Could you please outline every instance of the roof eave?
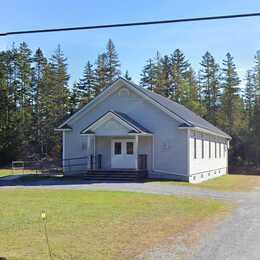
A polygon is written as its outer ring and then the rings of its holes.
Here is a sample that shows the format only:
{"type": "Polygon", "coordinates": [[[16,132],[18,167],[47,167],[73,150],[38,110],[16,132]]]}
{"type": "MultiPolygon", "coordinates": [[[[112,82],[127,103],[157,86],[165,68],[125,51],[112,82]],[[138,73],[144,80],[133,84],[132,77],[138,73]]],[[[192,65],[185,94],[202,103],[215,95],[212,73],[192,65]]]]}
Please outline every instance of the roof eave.
{"type": "Polygon", "coordinates": [[[205,134],[210,134],[220,137],[225,138],[229,140],[233,139],[232,138],[232,137],[226,134],[225,135],[223,134],[217,133],[213,131],[203,128],[194,126],[182,127],[182,126],[177,128],[181,129],[186,130],[190,129],[199,131],[200,132],[207,133],[205,134]]]}
{"type": "Polygon", "coordinates": [[[70,128],[55,128],[54,131],[65,132],[72,131],[72,129],[70,128]]]}

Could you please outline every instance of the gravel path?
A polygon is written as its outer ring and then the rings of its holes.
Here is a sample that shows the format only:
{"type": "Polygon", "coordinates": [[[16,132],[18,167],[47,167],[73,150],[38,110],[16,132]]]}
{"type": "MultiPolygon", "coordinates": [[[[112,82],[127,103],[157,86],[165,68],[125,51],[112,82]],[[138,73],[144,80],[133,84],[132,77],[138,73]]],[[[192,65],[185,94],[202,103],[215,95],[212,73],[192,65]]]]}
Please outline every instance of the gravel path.
{"type": "Polygon", "coordinates": [[[260,259],[260,197],[260,193],[254,193],[254,195],[245,202],[244,201],[236,211],[227,219],[218,226],[215,231],[203,237],[200,243],[200,247],[198,249],[189,259],[232,259],[236,260],[241,259],[245,259],[249,260],[256,259],[260,259]]]}
{"type": "Polygon", "coordinates": [[[178,246],[162,245],[157,248],[153,248],[137,258],[138,259],[183,259],[183,255],[185,259],[213,260],[217,259],[226,260],[248,260],[260,259],[260,191],[250,192],[220,192],[184,186],[179,186],[163,184],[149,183],[90,183],[88,182],[71,184],[66,182],[57,183],[50,180],[29,183],[25,186],[6,186],[11,183],[0,180],[0,189],[11,188],[25,188],[36,189],[40,188],[57,189],[75,189],[98,190],[121,191],[142,192],[156,194],[185,196],[194,197],[211,198],[223,200],[236,203],[240,206],[213,230],[199,239],[197,247],[192,249],[186,247],[184,242],[188,234],[184,234],[172,242],[178,246]]]}

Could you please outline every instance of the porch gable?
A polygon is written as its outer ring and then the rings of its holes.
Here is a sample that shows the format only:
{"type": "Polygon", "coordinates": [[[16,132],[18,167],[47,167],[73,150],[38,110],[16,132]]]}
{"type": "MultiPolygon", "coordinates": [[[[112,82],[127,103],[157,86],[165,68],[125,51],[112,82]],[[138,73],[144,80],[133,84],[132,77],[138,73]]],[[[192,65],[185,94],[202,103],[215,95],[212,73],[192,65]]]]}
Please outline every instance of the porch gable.
{"type": "Polygon", "coordinates": [[[149,135],[152,133],[144,127],[133,119],[126,115],[126,114],[113,111],[108,111],[108,112],[104,114],[99,118],[80,132],[81,135],[85,135],[92,134],[104,136],[110,136],[117,135],[115,136],[125,135],[138,134],[149,135]]]}

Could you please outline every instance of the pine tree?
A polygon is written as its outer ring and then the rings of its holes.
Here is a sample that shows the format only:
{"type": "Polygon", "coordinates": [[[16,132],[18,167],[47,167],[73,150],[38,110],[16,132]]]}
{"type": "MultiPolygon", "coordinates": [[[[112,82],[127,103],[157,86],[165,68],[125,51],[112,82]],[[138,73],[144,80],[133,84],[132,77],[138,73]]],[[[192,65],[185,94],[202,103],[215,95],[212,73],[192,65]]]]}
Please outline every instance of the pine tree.
{"type": "Polygon", "coordinates": [[[52,130],[58,125],[69,115],[70,111],[70,93],[68,88],[68,84],[69,76],[67,70],[67,59],[65,58],[60,46],[59,44],[51,58],[49,64],[45,68],[45,87],[48,93],[46,97],[47,98],[46,103],[47,105],[46,109],[47,119],[48,125],[46,125],[46,148],[45,152],[49,155],[57,157],[61,151],[61,136],[52,130]]]}
{"type": "Polygon", "coordinates": [[[171,98],[176,101],[181,103],[181,102],[183,98],[183,88],[185,87],[186,83],[185,81],[190,65],[185,56],[180,49],[176,49],[172,55],[171,54],[172,74],[172,85],[173,83],[172,90],[172,96],[171,98]]]}
{"type": "Polygon", "coordinates": [[[124,76],[124,78],[130,81],[132,80],[131,76],[129,74],[128,70],[126,70],[124,76]]]}
{"type": "MultiPolygon", "coordinates": [[[[55,73],[52,68],[52,65],[48,62],[44,68],[42,80],[44,83],[41,88],[40,103],[43,104],[41,111],[43,118],[41,121],[41,156],[48,157],[51,153],[53,147],[60,144],[59,136],[56,135],[54,131],[50,131],[56,127],[57,127],[60,115],[57,114],[57,111],[60,107],[60,103],[56,103],[57,101],[56,81],[56,77],[55,73]]],[[[59,153],[58,151],[56,158],[59,153]]]]}
{"type": "Polygon", "coordinates": [[[141,86],[150,90],[153,91],[155,87],[155,65],[152,59],[148,59],[146,62],[146,65],[144,67],[142,72],[140,76],[141,76],[140,83],[141,86]]]}
{"type": "Polygon", "coordinates": [[[24,136],[20,102],[21,102],[21,82],[18,77],[20,75],[20,71],[18,65],[18,49],[13,45],[11,49],[0,53],[0,120],[0,164],[2,163],[9,162],[14,159],[21,155],[24,148],[24,142],[21,136],[24,136]]]}
{"type": "Polygon", "coordinates": [[[259,132],[260,126],[260,51],[257,51],[255,58],[255,65],[254,69],[255,77],[255,101],[254,112],[252,122],[252,128],[253,132],[252,137],[252,149],[254,152],[254,161],[255,163],[259,168],[260,164],[260,130],[259,132]]]}
{"type": "Polygon", "coordinates": [[[164,86],[163,87],[161,80],[162,82],[162,66],[161,59],[162,59],[160,54],[157,50],[155,57],[153,59],[154,66],[153,67],[153,76],[154,86],[153,91],[159,94],[164,95],[166,94],[164,86]]]}
{"type": "Polygon", "coordinates": [[[220,113],[218,119],[218,125],[224,130],[232,136],[231,147],[229,159],[233,164],[239,163],[242,157],[243,159],[245,152],[243,147],[242,149],[242,134],[246,127],[246,123],[245,116],[243,100],[240,95],[240,86],[239,88],[240,81],[235,64],[233,58],[230,53],[227,53],[226,58],[223,62],[222,77],[222,83],[223,93],[221,97],[221,108],[220,113]]]}
{"type": "Polygon", "coordinates": [[[33,74],[32,78],[33,94],[33,109],[32,118],[33,122],[32,125],[33,133],[32,140],[32,144],[34,148],[34,152],[39,155],[40,155],[40,158],[43,154],[43,136],[42,127],[44,123],[45,118],[44,109],[45,104],[44,101],[45,97],[42,96],[46,94],[47,93],[43,93],[44,84],[43,77],[45,67],[47,63],[47,59],[45,58],[43,53],[41,49],[39,48],[38,48],[35,53],[33,59],[33,74]]]}
{"type": "Polygon", "coordinates": [[[234,63],[233,58],[230,53],[227,53],[226,58],[223,62],[223,71],[222,82],[223,94],[221,98],[222,106],[222,116],[225,119],[221,122],[226,130],[231,134],[237,133],[238,128],[241,124],[242,116],[241,118],[242,112],[242,104],[240,96],[239,97],[240,90],[239,86],[240,82],[236,68],[234,63]]]}
{"type": "Polygon", "coordinates": [[[203,117],[204,117],[206,113],[206,109],[204,105],[200,102],[199,93],[199,88],[198,81],[196,75],[196,74],[192,68],[190,67],[187,73],[185,82],[184,83],[183,88],[183,92],[182,96],[183,96],[182,100],[182,104],[196,113],[203,117]]]}
{"type": "Polygon", "coordinates": [[[248,120],[248,125],[249,129],[252,122],[253,113],[255,104],[255,90],[256,92],[255,85],[255,76],[253,71],[252,70],[248,70],[247,72],[246,81],[246,85],[244,93],[244,99],[246,112],[248,120]]]}
{"type": "Polygon", "coordinates": [[[260,130],[259,132],[260,126],[260,89],[259,87],[256,91],[256,104],[254,110],[252,129],[253,128],[252,142],[253,140],[252,145],[255,157],[254,158],[255,163],[259,168],[260,164],[260,130]]]}
{"type": "Polygon", "coordinates": [[[6,53],[2,52],[0,52],[0,155],[1,161],[0,159],[0,164],[8,160],[8,156],[6,152],[8,150],[9,154],[13,153],[13,152],[8,144],[11,140],[8,137],[8,133],[10,121],[10,116],[11,116],[10,112],[13,112],[10,107],[12,100],[11,100],[8,86],[7,65],[7,57],[6,53]]]}
{"type": "Polygon", "coordinates": [[[245,131],[242,136],[245,149],[245,158],[247,162],[247,164],[251,164],[250,163],[255,156],[255,146],[253,138],[254,134],[253,128],[254,124],[254,119],[255,101],[255,75],[253,70],[249,70],[247,71],[246,80],[246,84],[244,92],[244,101],[246,117],[246,127],[245,131]]]}
{"type": "Polygon", "coordinates": [[[57,108],[57,121],[62,121],[62,119],[66,116],[69,106],[69,99],[68,82],[70,77],[69,76],[67,70],[67,59],[65,58],[60,45],[58,45],[58,46],[51,58],[50,62],[51,68],[53,75],[53,79],[54,89],[53,87],[54,94],[54,98],[57,102],[55,108],[57,108]]]}
{"type": "Polygon", "coordinates": [[[77,92],[78,99],[80,100],[79,107],[81,107],[88,103],[94,98],[95,94],[95,89],[97,84],[96,81],[95,72],[93,68],[93,65],[88,61],[85,67],[83,72],[83,76],[74,86],[74,90],[75,94],[77,92]]]}
{"type": "Polygon", "coordinates": [[[21,144],[21,148],[23,151],[23,156],[26,157],[31,153],[32,132],[32,121],[33,99],[32,74],[32,69],[31,65],[32,59],[32,52],[26,43],[22,42],[19,47],[17,51],[17,66],[18,70],[17,81],[17,88],[19,104],[19,111],[20,111],[19,115],[21,118],[21,125],[19,126],[20,132],[21,144]]]}
{"type": "Polygon", "coordinates": [[[81,106],[82,96],[81,98],[82,94],[80,90],[79,92],[78,83],[79,82],[74,82],[74,85],[73,83],[72,89],[70,93],[70,99],[69,97],[70,102],[70,106],[69,113],[71,115],[77,111],[81,106]]]}
{"type": "Polygon", "coordinates": [[[105,53],[103,53],[97,56],[99,57],[97,58],[95,71],[96,79],[95,96],[99,95],[108,85],[109,84],[108,77],[108,72],[106,64],[107,64],[107,57],[105,53]]]}
{"type": "Polygon", "coordinates": [[[120,64],[117,51],[116,50],[115,46],[111,39],[109,39],[106,48],[106,54],[105,52],[106,58],[107,76],[107,80],[109,85],[112,81],[113,81],[121,74],[120,69],[120,64]]]}
{"type": "Polygon", "coordinates": [[[157,93],[162,95],[169,98],[172,92],[171,72],[171,64],[168,55],[166,55],[161,58],[159,55],[159,53],[157,53],[156,63],[155,67],[156,77],[155,75],[156,84],[154,90],[157,93]]]}
{"type": "Polygon", "coordinates": [[[203,100],[203,102],[207,110],[207,114],[206,118],[214,124],[216,124],[217,120],[217,116],[220,91],[220,81],[219,68],[218,64],[216,64],[214,57],[208,52],[206,52],[204,56],[202,58],[200,74],[200,81],[203,100]]]}
{"type": "Polygon", "coordinates": [[[260,51],[257,51],[255,57],[255,64],[254,68],[255,80],[256,89],[260,89],[260,51]]]}

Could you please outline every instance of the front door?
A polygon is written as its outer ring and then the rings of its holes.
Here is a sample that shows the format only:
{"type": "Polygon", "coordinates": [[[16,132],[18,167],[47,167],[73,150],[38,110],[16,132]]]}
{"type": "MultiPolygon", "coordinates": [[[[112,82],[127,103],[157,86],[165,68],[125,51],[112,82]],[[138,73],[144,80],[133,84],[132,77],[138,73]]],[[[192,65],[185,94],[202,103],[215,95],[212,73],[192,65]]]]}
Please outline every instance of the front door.
{"type": "Polygon", "coordinates": [[[112,140],[112,147],[111,164],[111,168],[131,169],[136,168],[136,147],[135,140],[131,139],[116,139],[112,140]]]}

